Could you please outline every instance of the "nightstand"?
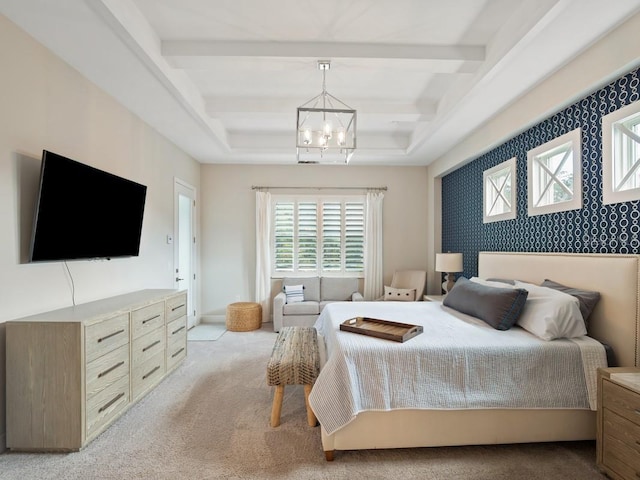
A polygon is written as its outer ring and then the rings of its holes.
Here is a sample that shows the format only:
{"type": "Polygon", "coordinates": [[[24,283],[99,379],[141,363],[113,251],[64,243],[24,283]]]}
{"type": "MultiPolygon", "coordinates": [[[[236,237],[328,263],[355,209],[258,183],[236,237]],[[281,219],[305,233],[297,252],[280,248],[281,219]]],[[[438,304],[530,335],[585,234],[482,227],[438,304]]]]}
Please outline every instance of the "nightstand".
{"type": "Polygon", "coordinates": [[[444,295],[423,295],[423,301],[438,302],[442,302],[443,298],[444,300],[444,295]]]}
{"type": "Polygon", "coordinates": [[[640,475],[640,368],[632,367],[620,367],[616,368],[598,368],[598,399],[597,422],[597,467],[611,478],[620,480],[637,479],[640,475]]]}

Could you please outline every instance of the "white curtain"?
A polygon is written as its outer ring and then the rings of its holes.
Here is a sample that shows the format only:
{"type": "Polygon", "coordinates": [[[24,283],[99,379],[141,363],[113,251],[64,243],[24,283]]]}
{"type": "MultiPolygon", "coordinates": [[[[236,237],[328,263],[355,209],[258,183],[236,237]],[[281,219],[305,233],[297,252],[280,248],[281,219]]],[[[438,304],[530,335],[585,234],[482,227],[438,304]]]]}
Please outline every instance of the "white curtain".
{"type": "Polygon", "coordinates": [[[268,192],[256,191],[256,276],[255,301],[262,306],[262,312],[263,322],[268,322],[270,319],[270,293],[271,288],[270,271],[271,266],[270,249],[271,223],[271,194],[268,192]]]}
{"type": "Polygon", "coordinates": [[[366,198],[366,206],[364,268],[364,293],[363,295],[365,300],[374,300],[384,295],[383,275],[383,233],[382,226],[383,200],[384,196],[383,192],[368,192],[366,198]]]}

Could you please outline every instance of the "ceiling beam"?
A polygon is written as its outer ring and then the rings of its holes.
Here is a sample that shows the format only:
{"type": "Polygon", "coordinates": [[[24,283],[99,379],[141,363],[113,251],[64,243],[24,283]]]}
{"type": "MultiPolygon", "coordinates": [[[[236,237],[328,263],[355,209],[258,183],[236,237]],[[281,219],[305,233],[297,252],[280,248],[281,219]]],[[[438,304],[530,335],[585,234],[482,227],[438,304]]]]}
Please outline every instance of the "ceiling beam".
{"type": "MultiPolygon", "coordinates": [[[[222,97],[206,97],[205,102],[205,110],[210,117],[215,118],[226,115],[234,115],[257,114],[273,115],[284,114],[289,115],[295,112],[300,103],[299,99],[230,98],[222,97]]],[[[357,106],[358,114],[371,115],[434,116],[437,112],[435,103],[424,103],[419,107],[413,103],[365,102],[359,102],[357,106]]]]}
{"type": "Polygon", "coordinates": [[[431,45],[409,44],[376,44],[325,42],[249,42],[178,40],[161,42],[161,54],[174,68],[193,68],[200,62],[212,57],[276,57],[299,58],[351,58],[431,60],[462,62],[483,62],[486,56],[485,47],[477,45],[431,45]]]}

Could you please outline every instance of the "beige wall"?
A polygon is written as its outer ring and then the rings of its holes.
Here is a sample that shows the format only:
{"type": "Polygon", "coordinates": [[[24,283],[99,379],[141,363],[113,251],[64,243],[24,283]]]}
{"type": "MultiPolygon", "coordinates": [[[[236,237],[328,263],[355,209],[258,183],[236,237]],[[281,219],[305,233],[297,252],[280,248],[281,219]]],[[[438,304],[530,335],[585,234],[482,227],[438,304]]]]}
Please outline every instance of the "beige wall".
{"type": "Polygon", "coordinates": [[[200,165],[169,142],[6,19],[0,15],[0,63],[3,67],[0,79],[0,219],[3,229],[0,239],[0,451],[5,446],[5,355],[4,322],[12,318],[72,305],[71,284],[63,263],[28,264],[27,259],[42,150],[47,149],[144,184],[148,186],[140,257],[106,261],[77,261],[68,263],[75,286],[75,302],[79,303],[145,288],[173,288],[173,247],[166,244],[166,235],[173,232],[173,194],[174,176],[199,188],[200,165]]]}
{"type": "MultiPolygon", "coordinates": [[[[387,285],[396,269],[425,269],[427,262],[425,240],[428,230],[424,207],[427,201],[426,180],[426,167],[359,167],[338,165],[252,166],[202,165],[202,275],[204,288],[202,294],[202,313],[223,316],[227,305],[233,301],[254,301],[255,287],[255,194],[251,186],[300,186],[323,187],[327,186],[348,187],[358,186],[371,187],[388,186],[384,199],[383,214],[384,275],[387,285]]],[[[275,190],[271,193],[291,193],[291,190],[275,190]]],[[[307,193],[318,193],[317,189],[307,193]]],[[[303,189],[295,193],[305,193],[303,189]]],[[[330,189],[322,192],[331,193],[330,189]]]]}
{"type": "MultiPolygon", "coordinates": [[[[514,137],[521,132],[640,65],[640,43],[637,38],[640,27],[640,14],[636,14],[611,33],[603,38],[571,62],[548,78],[478,129],[472,132],[461,142],[428,167],[428,199],[425,203],[430,227],[427,241],[431,288],[436,288],[435,275],[435,253],[441,250],[441,202],[440,179],[445,175],[514,137]]],[[[436,291],[429,289],[431,294],[436,291]]]]}

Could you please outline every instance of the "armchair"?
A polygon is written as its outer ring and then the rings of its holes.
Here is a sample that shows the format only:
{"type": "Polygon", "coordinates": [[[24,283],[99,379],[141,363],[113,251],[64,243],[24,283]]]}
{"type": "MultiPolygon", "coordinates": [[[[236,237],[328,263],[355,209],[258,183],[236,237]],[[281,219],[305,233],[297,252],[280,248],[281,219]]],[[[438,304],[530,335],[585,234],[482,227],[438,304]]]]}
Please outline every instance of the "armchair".
{"type": "MultiPolygon", "coordinates": [[[[426,283],[426,271],[422,270],[406,270],[404,271],[396,271],[393,276],[390,287],[396,289],[415,289],[415,301],[422,301],[426,283]]],[[[384,296],[380,299],[383,300],[384,296]]]]}

